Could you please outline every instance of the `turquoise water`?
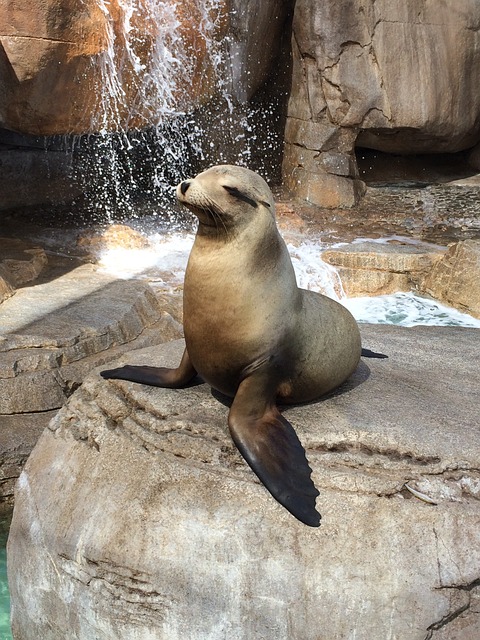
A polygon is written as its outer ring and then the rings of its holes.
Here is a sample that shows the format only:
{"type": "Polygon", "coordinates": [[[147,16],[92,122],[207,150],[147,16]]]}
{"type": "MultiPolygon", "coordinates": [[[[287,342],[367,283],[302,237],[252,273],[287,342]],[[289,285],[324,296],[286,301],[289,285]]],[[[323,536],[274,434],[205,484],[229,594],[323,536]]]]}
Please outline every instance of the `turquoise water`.
{"type": "Polygon", "coordinates": [[[6,553],[6,545],[8,534],[8,529],[6,523],[1,523],[0,526],[0,640],[12,640],[12,635],[10,629],[10,601],[8,589],[7,578],[6,553]]]}

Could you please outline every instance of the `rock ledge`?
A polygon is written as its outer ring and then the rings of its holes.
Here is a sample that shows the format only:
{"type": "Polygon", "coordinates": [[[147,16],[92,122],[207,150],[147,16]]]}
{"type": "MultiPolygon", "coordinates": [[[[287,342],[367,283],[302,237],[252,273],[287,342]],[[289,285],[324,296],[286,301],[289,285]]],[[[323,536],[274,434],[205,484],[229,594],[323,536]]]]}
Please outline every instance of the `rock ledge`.
{"type": "MultiPolygon", "coordinates": [[[[387,354],[389,359],[363,361],[353,378],[337,393],[319,402],[285,410],[305,446],[320,493],[318,505],[324,519],[319,530],[302,526],[272,499],[235,450],[227,431],[227,407],[202,383],[183,390],[158,389],[121,381],[105,382],[94,372],[60,411],[35,448],[19,481],[8,552],[14,634],[23,640],[61,640],[122,639],[162,640],[235,638],[241,640],[265,638],[316,640],[320,629],[325,638],[349,638],[354,627],[357,640],[471,638],[480,635],[480,510],[479,331],[472,329],[363,326],[364,345],[387,354]],[[413,497],[405,483],[435,504],[413,497]]],[[[178,362],[184,343],[179,341],[126,355],[123,361],[172,365],[178,362]]]]}

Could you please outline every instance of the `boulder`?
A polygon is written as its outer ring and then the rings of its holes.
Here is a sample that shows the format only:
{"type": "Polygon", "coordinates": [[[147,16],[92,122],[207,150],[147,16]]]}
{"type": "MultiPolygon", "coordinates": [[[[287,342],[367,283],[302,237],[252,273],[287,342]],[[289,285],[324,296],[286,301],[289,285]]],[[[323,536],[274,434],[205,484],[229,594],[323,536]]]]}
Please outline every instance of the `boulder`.
{"type": "Polygon", "coordinates": [[[18,239],[0,237],[0,304],[15,293],[16,288],[24,285],[36,279],[44,268],[48,261],[45,251],[41,248],[37,247],[18,239]]]}
{"type": "Polygon", "coordinates": [[[181,327],[169,314],[163,311],[151,288],[142,282],[133,280],[122,281],[101,272],[92,265],[83,265],[49,282],[21,290],[2,304],[2,321],[0,328],[0,414],[12,414],[45,411],[59,408],[92,368],[117,357],[127,349],[159,343],[182,335],[181,327]]]}
{"type": "Polygon", "coordinates": [[[480,5],[474,0],[447,0],[440,4],[434,0],[423,2],[420,9],[417,0],[407,0],[401,4],[387,0],[349,0],[318,2],[314,0],[296,0],[292,40],[293,74],[285,136],[286,144],[283,172],[286,185],[298,196],[323,206],[352,206],[361,194],[354,157],[355,145],[392,153],[408,154],[456,152],[474,147],[480,140],[480,96],[476,90],[476,71],[480,64],[480,5]],[[338,162],[329,155],[333,152],[351,156],[338,162]]]}
{"type": "MultiPolygon", "coordinates": [[[[19,480],[8,549],[13,635],[24,640],[89,640],[93,638],[159,640],[201,639],[220,640],[348,638],[363,640],[446,638],[466,640],[480,636],[480,433],[478,429],[480,333],[476,329],[374,326],[361,327],[365,346],[388,355],[388,359],[363,361],[351,379],[337,392],[322,401],[284,410],[305,445],[320,495],[317,502],[323,525],[315,530],[299,523],[268,494],[235,449],[227,430],[228,403],[203,383],[178,390],[159,389],[122,381],[105,381],[93,372],[44,431],[19,480]]],[[[176,365],[184,344],[179,341],[122,356],[122,362],[176,365]]]]}
{"type": "Polygon", "coordinates": [[[111,249],[142,249],[149,248],[151,244],[148,238],[145,234],[134,229],[128,225],[122,224],[111,224],[106,227],[101,229],[92,229],[81,235],[77,241],[77,245],[83,249],[95,259],[99,259],[104,251],[111,249]]]}
{"type": "Polygon", "coordinates": [[[423,281],[422,289],[430,295],[480,319],[480,240],[468,240],[450,245],[444,257],[434,265],[423,281]]]}
{"type": "Polygon", "coordinates": [[[95,0],[86,0],[80,4],[67,0],[48,0],[41,2],[12,0],[0,7],[0,83],[3,88],[0,97],[0,126],[25,134],[40,135],[73,134],[127,130],[154,127],[166,117],[193,110],[229,90],[234,99],[245,101],[265,82],[277,52],[289,5],[269,0],[260,4],[237,0],[222,0],[212,3],[189,0],[155,3],[139,0],[127,5],[119,0],[99,3],[95,0]],[[261,48],[262,56],[255,54],[261,48]]]}
{"type": "Polygon", "coordinates": [[[8,298],[14,294],[14,288],[10,280],[10,274],[4,266],[0,263],[0,303],[1,303],[8,298]]]}
{"type": "Polygon", "coordinates": [[[348,297],[381,295],[394,293],[398,291],[410,291],[418,287],[426,275],[445,253],[445,248],[420,242],[414,244],[397,242],[381,243],[365,241],[338,247],[322,252],[322,260],[335,267],[339,275],[344,292],[348,297]]]}

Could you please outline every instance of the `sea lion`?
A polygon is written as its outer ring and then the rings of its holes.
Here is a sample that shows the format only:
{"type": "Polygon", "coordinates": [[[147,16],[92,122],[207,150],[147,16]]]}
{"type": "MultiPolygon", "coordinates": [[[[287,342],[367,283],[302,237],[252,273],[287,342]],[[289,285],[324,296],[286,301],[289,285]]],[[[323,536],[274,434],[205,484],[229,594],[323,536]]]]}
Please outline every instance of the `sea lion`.
{"type": "Polygon", "coordinates": [[[349,377],[357,367],[361,353],[360,334],[355,320],[346,308],[329,298],[314,292],[298,288],[293,267],[285,244],[277,229],[273,196],[265,181],[253,171],[238,166],[219,165],[177,185],[177,199],[195,214],[199,222],[194,244],[189,257],[184,284],[184,331],[186,347],[180,365],[175,369],[140,366],[126,366],[100,373],[105,378],[124,379],[145,384],[173,388],[184,386],[198,373],[213,388],[233,398],[228,420],[231,435],[240,452],[270,493],[298,519],[309,526],[319,526],[321,517],[314,505],[319,494],[313,483],[305,452],[292,426],[278,410],[275,403],[295,403],[311,401],[337,387],[349,377]]]}

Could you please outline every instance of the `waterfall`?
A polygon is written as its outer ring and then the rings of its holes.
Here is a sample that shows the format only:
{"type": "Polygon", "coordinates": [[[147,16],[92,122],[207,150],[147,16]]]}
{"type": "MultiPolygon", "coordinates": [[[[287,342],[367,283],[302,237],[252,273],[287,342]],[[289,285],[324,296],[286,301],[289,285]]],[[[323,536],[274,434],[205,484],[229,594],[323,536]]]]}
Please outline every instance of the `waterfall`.
{"type": "Polygon", "coordinates": [[[136,217],[161,210],[164,219],[176,219],[172,186],[188,176],[212,164],[231,162],[251,166],[255,164],[252,149],[260,161],[255,167],[268,179],[274,172],[264,158],[282,146],[278,128],[279,97],[271,97],[258,104],[247,103],[247,93],[243,83],[245,54],[242,43],[236,42],[229,29],[224,0],[198,0],[192,5],[196,14],[190,17],[194,25],[189,32],[182,12],[186,4],[148,0],[118,0],[117,4],[98,0],[98,5],[106,19],[104,37],[106,44],[101,52],[92,57],[91,64],[95,66],[95,91],[97,98],[92,130],[98,133],[75,137],[74,150],[77,159],[73,179],[80,187],[79,207],[98,214],[98,218],[109,222],[116,219],[136,217]],[[259,151],[258,129],[271,149],[259,151]],[[139,29],[139,24],[148,26],[148,32],[139,29]]]}

